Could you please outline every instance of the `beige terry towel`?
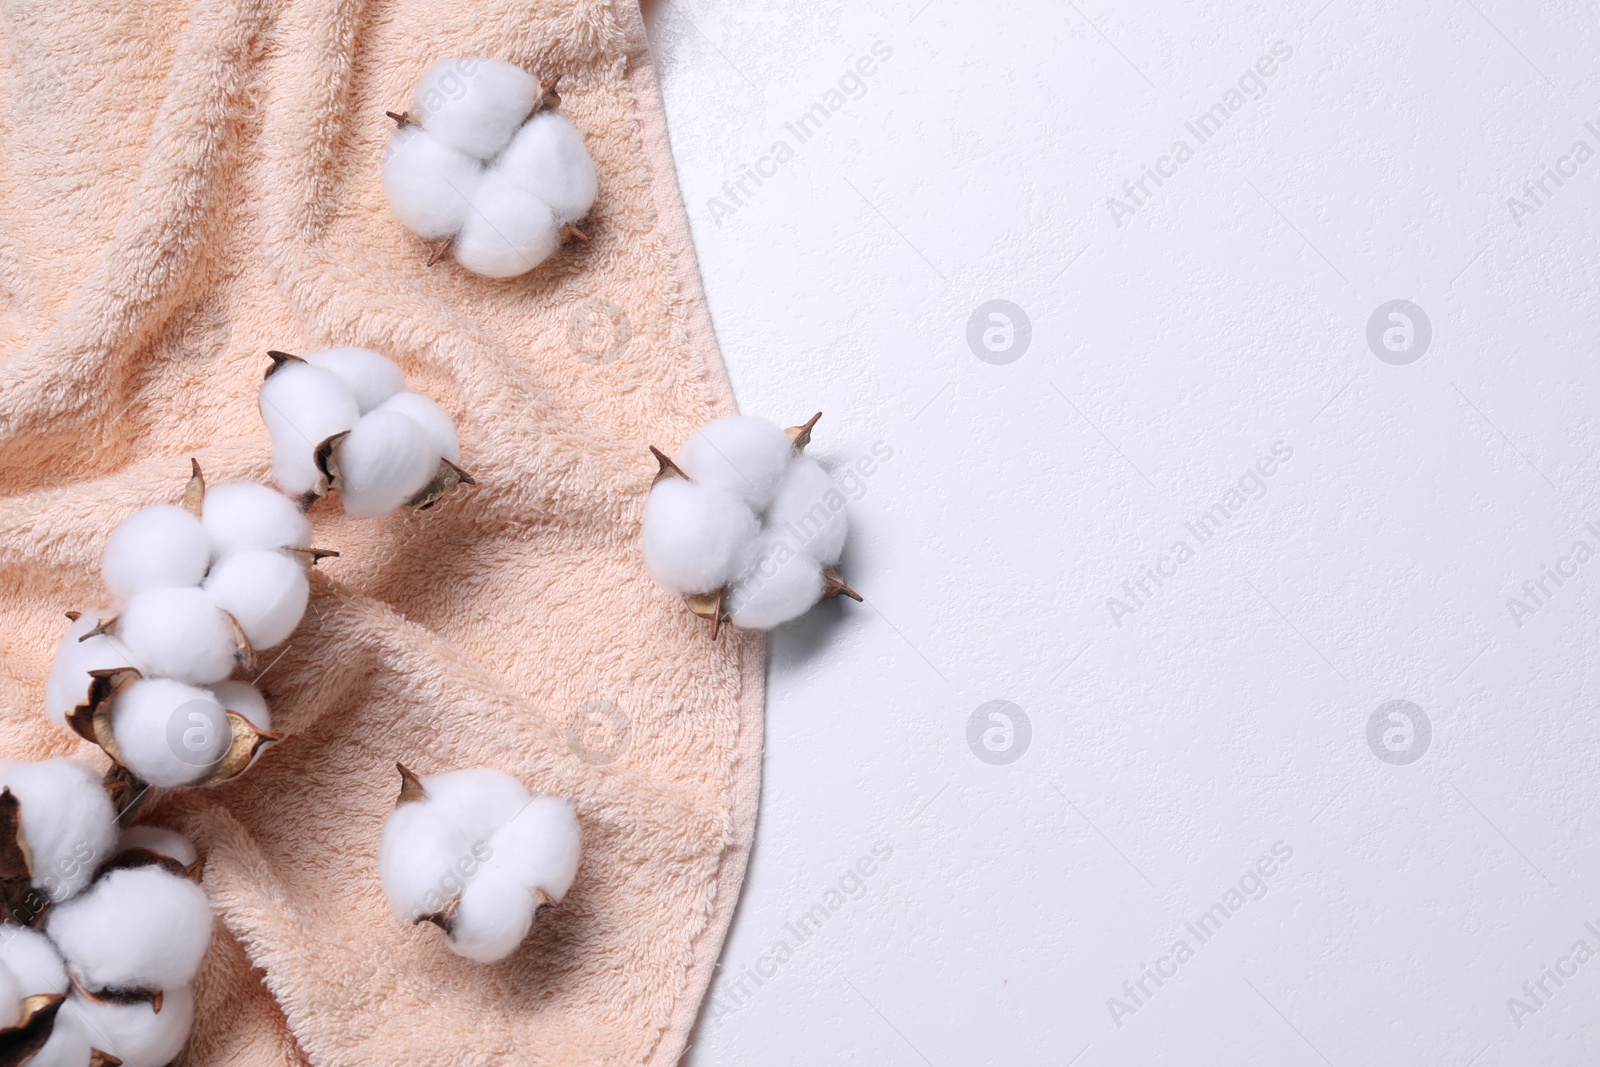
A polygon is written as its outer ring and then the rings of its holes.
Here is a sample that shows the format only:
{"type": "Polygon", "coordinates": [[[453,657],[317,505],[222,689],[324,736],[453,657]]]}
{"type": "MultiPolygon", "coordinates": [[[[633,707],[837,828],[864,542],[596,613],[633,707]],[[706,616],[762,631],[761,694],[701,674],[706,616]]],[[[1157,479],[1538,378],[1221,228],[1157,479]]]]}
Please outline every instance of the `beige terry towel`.
{"type": "Polygon", "coordinates": [[[393,354],[414,386],[437,396],[462,427],[464,462],[480,483],[429,514],[349,521],[332,500],[315,509],[316,543],[344,554],[321,565],[306,623],[261,680],[287,737],[235,784],[164,798],[152,814],[195,835],[207,854],[205,884],[221,920],[202,979],[189,1064],[672,1064],[682,1051],[734,907],[752,831],[760,750],[763,644],[752,634],[719,641],[642,573],[635,539],[653,466],[646,444],[678,445],[700,421],[734,410],[700,295],[637,6],[621,0],[155,0],[3,0],[4,78],[0,85],[0,755],[97,754],[42,718],[43,679],[67,609],[104,606],[95,563],[109,529],[143,503],[176,499],[192,454],[213,479],[268,474],[268,440],[254,408],[266,352],[356,343],[393,354]],[[405,107],[417,76],[437,57],[478,53],[561,76],[562,109],[587,136],[602,178],[591,238],[522,279],[498,283],[426,261],[426,250],[389,217],[377,177],[391,110],[405,107]],[[380,896],[374,852],[397,789],[396,757],[422,772],[489,764],[576,802],[587,844],[575,888],[510,961],[484,968],[447,953],[436,930],[399,924],[380,896]]]}

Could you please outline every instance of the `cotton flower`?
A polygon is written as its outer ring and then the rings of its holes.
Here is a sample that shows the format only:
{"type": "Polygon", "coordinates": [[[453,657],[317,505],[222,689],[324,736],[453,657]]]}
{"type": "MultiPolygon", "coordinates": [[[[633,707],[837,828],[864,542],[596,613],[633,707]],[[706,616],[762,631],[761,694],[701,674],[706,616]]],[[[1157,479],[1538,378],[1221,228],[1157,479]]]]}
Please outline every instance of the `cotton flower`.
{"type": "Polygon", "coordinates": [[[201,523],[208,539],[213,560],[231,553],[267,549],[302,548],[310,546],[311,522],[293,501],[278,491],[258,483],[238,481],[205,488],[201,523]]]}
{"type": "Polygon", "coordinates": [[[24,848],[28,871],[0,870],[8,879],[19,873],[31,875],[31,884],[57,903],[71,898],[87,885],[96,867],[108,857],[116,839],[116,815],[97,775],[75,760],[59,757],[40,761],[0,761],[0,788],[14,798],[15,815],[7,817],[7,807],[0,803],[0,831],[11,833],[24,848]]]}
{"type": "Polygon", "coordinates": [[[81,983],[91,990],[171,990],[183,988],[193,979],[211,939],[212,917],[204,891],[190,880],[155,865],[109,870],[83,893],[51,910],[45,929],[81,983]]]}
{"type": "Polygon", "coordinates": [[[164,678],[142,678],[125,685],[111,701],[111,732],[118,762],[148,784],[165,787],[184,786],[201,780],[228,752],[233,737],[225,711],[211,690],[164,678]]]}
{"type": "Polygon", "coordinates": [[[279,352],[270,353],[275,362],[261,389],[261,409],[273,437],[274,467],[284,491],[301,494],[304,505],[329,492],[338,492],[349,515],[379,517],[402,507],[425,510],[458,485],[473,481],[458,465],[461,450],[453,423],[440,406],[428,397],[405,390],[403,376],[392,360],[366,349],[344,348],[298,357],[279,352]],[[297,404],[303,404],[318,421],[299,418],[297,404]],[[289,374],[292,388],[278,390],[273,383],[289,374]],[[340,412],[340,418],[323,417],[329,412],[340,412]]]}
{"type": "Polygon", "coordinates": [[[441,241],[430,262],[449,248],[464,268],[489,278],[511,278],[528,272],[549,257],[569,234],[588,240],[574,225],[588,214],[598,194],[597,172],[579,130],[552,109],[560,103],[552,84],[547,88],[522,69],[495,59],[471,58],[440,60],[422,76],[411,111],[393,117],[399,123],[385,151],[382,176],[384,190],[397,220],[424,240],[441,241]]]}
{"type": "Polygon", "coordinates": [[[114,624],[114,635],[143,674],[197,684],[221,681],[231,673],[241,646],[229,617],[202,588],[164,588],[144,591],[130,598],[114,624]]]}
{"type": "Polygon", "coordinates": [[[560,903],[575,880],[581,849],[579,826],[570,799],[533,796],[512,777],[491,769],[471,769],[418,778],[402,767],[401,800],[385,825],[378,860],[384,891],[395,913],[407,922],[429,921],[445,930],[452,952],[485,964],[506,957],[524,940],[539,909],[560,903]]]}
{"type": "Polygon", "coordinates": [[[640,542],[647,570],[664,590],[684,596],[691,611],[712,621],[714,637],[724,620],[749,629],[768,629],[801,615],[818,601],[841,595],[861,599],[834,569],[841,556],[848,529],[843,497],[819,463],[801,453],[820,414],[803,425],[784,430],[764,419],[743,415],[716,420],[695,432],[674,460],[652,447],[661,467],[645,505],[640,542]]]}
{"type": "Polygon", "coordinates": [[[299,623],[309,601],[309,586],[304,567],[296,559],[281,551],[251,550],[230,553],[219,559],[206,577],[202,588],[213,604],[233,617],[254,651],[271,648],[287,639],[299,623]]]}
{"type": "Polygon", "coordinates": [[[210,545],[200,520],[180,507],[160,504],[144,508],[128,517],[113,530],[102,558],[102,576],[108,587],[118,598],[126,598],[149,589],[195,586],[204,575],[210,559],[210,545]]]}

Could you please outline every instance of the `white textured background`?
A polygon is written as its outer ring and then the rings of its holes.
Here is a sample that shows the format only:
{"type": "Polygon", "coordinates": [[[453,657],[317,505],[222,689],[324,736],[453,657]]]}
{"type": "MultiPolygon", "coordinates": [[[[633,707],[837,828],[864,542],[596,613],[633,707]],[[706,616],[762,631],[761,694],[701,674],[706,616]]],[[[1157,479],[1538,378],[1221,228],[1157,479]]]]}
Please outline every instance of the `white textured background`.
{"type": "Polygon", "coordinates": [[[658,0],[649,11],[676,155],[714,320],[742,407],[788,424],[822,408],[817,453],[843,465],[884,444],[893,454],[861,482],[845,570],[868,604],[834,603],[773,635],[763,804],[749,883],[688,1062],[703,1067],[773,1063],[974,1064],[1567,1065],[1600,1057],[1600,961],[1572,949],[1600,950],[1600,904],[1593,643],[1600,618],[1600,559],[1560,562],[1595,521],[1596,319],[1600,16],[1588,0],[1292,0],[1288,3],[658,0]],[[991,299],[1013,301],[1031,321],[1031,343],[1004,366],[975,357],[967,322],[991,299]],[[1396,298],[1420,305],[1433,335],[1385,363],[1368,343],[1368,318],[1396,298]],[[979,760],[967,723],[991,699],[1020,707],[1008,764],[979,760]],[[1227,95],[1277,45],[1279,58],[1203,145],[1185,124],[1227,95]],[[1388,700],[1414,701],[1432,739],[1396,719],[1374,753],[1367,721],[1388,700]],[[1194,155],[1134,204],[1122,190],[1182,139],[1194,155]],[[1116,620],[1107,601],[1165,557],[1167,575],[1116,620]],[[1221,502],[1228,520],[1203,546],[1185,525],[1221,502]],[[785,128],[818,102],[830,115],[803,145],[785,128]],[[1520,590],[1549,564],[1574,573],[1533,601],[1520,590]],[[1185,925],[1221,902],[1228,920],[1203,944],[1185,925]],[[1247,872],[1275,846],[1293,855],[1258,886],[1247,872]],[[787,926],[820,904],[827,920],[802,942],[787,926]],[[875,72],[827,98],[877,45],[875,72]],[[1248,475],[1275,448],[1292,453],[1268,478],[1248,475]],[[1161,961],[1171,977],[1123,991],[1161,961]]]}

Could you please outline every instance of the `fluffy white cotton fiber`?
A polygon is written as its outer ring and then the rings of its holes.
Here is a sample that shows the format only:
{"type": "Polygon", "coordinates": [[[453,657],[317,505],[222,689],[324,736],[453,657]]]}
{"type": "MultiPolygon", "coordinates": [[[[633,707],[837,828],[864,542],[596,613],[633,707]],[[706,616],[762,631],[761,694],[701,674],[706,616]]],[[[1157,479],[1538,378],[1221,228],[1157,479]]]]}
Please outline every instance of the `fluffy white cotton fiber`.
{"type": "Polygon", "coordinates": [[[757,546],[754,565],[730,588],[725,608],[735,626],[753,629],[768,629],[797,617],[818,602],[826,586],[820,563],[808,556],[792,549],[781,535],[769,532],[763,535],[757,546]]]}
{"type": "Polygon", "coordinates": [[[224,710],[210,691],[166,678],[142,678],[120,689],[112,704],[111,733],[127,768],[153,786],[172,787],[188,784],[202,777],[226,752],[232,737],[224,710]]]}
{"type": "Polygon", "coordinates": [[[49,935],[88,989],[175,990],[190,983],[211,940],[212,917],[204,891],[187,879],[153,866],[111,870],[81,895],[54,908],[46,921],[49,935]]]}
{"type": "MultiPolygon", "coordinates": [[[[26,1061],[29,1067],[89,1067],[93,1049],[87,1029],[81,1016],[75,1010],[70,1012],[65,1009],[77,998],[70,998],[58,1013],[49,1039],[43,1048],[32,1058],[26,1061]]],[[[97,1039],[108,1044],[108,1039],[102,1037],[97,1039]]]]}
{"type": "Polygon", "coordinates": [[[502,150],[536,104],[539,83],[533,75],[507,62],[486,58],[442,59],[431,66],[418,83],[412,112],[429,132],[458,150],[486,161],[502,150]]]}
{"type": "Polygon", "coordinates": [[[327,370],[304,363],[289,363],[275,370],[262,384],[259,395],[259,408],[273,442],[273,469],[280,486],[290,494],[301,494],[313,489],[319,474],[313,458],[316,446],[331,436],[350,430],[361,416],[354,394],[344,382],[327,370]]]}
{"type": "Polygon", "coordinates": [[[118,1058],[124,1067],[165,1067],[179,1055],[188,1037],[194,1016],[194,999],[192,989],[186,985],[163,991],[162,1007],[158,1013],[150,1003],[97,1003],[82,997],[72,997],[62,1008],[57,1024],[77,1027],[86,1035],[91,1046],[118,1058]]]}
{"type": "Polygon", "coordinates": [[[315,353],[304,357],[307,363],[334,375],[349,389],[361,413],[370,411],[405,387],[404,377],[400,367],[387,357],[368,349],[357,347],[340,347],[315,353]]]}
{"type": "Polygon", "coordinates": [[[403,124],[393,133],[384,159],[383,184],[392,209],[403,225],[427,241],[451,237],[451,252],[465,268],[486,277],[511,278],[533,269],[560,247],[563,225],[577,222],[590,211],[598,192],[597,172],[580,133],[565,117],[547,109],[529,116],[539,101],[538,82],[528,73],[498,60],[456,59],[437,62],[423,77],[409,119],[422,125],[403,124]]]}
{"type": "Polygon", "coordinates": [[[434,134],[420,127],[407,125],[396,130],[387,147],[382,168],[382,184],[392,211],[403,226],[424,239],[433,240],[451,236],[462,227],[482,177],[483,166],[480,160],[453,147],[434,134]]]}
{"type": "Polygon", "coordinates": [[[738,497],[679,478],[665,478],[655,484],[646,501],[641,545],[648,571],[663,588],[679,594],[706,593],[720,588],[743,570],[750,546],[760,527],[757,517],[738,497]]]}
{"type": "Polygon", "coordinates": [[[159,504],[144,508],[122,521],[108,539],[102,561],[102,575],[107,585],[118,598],[125,598],[147,589],[194,586],[203,578],[210,556],[209,542],[199,520],[183,509],[172,505],[159,504]]]}
{"type": "Polygon", "coordinates": [[[410,419],[424,430],[432,442],[437,455],[453,463],[460,463],[461,455],[458,436],[452,420],[442,407],[429,397],[415,392],[401,391],[387,399],[375,410],[398,413],[410,419]]]}
{"type": "Polygon", "coordinates": [[[249,683],[236,680],[230,680],[214,684],[209,687],[215,699],[224,709],[241,715],[260,731],[270,731],[272,727],[271,715],[265,698],[257,688],[249,683]]]}
{"type": "Polygon", "coordinates": [[[768,420],[754,416],[730,416],[713,421],[694,432],[675,461],[696,484],[735,495],[758,513],[765,510],[775,496],[781,481],[794,454],[793,446],[784,430],[768,420]]]}
{"type": "Polygon", "coordinates": [[[213,558],[234,552],[309,546],[311,531],[310,521],[293,500],[267,486],[255,482],[235,481],[207,487],[200,520],[208,539],[213,558]]]}
{"type": "Polygon", "coordinates": [[[56,722],[64,724],[66,716],[85,700],[91,680],[89,671],[132,666],[132,661],[125,647],[114,637],[104,634],[83,638],[103,620],[111,618],[114,613],[106,610],[86,612],[72,622],[58,647],[47,682],[45,699],[47,714],[56,722]]]}
{"type": "Polygon", "coordinates": [[[534,797],[528,800],[514,818],[496,830],[489,840],[489,864],[526,886],[541,889],[557,901],[563,899],[575,878],[580,852],[579,826],[570,798],[534,797]]]}
{"type": "Polygon", "coordinates": [[[0,928],[0,968],[12,977],[19,996],[24,997],[42,994],[61,994],[67,992],[69,980],[59,953],[44,934],[21,926],[7,925],[0,928]]]}
{"type": "Polygon", "coordinates": [[[598,192],[596,169],[579,132],[563,115],[553,111],[543,111],[533,116],[517,133],[497,163],[496,169],[512,182],[525,189],[546,204],[560,223],[571,223],[582,219],[592,207],[598,192]]]}
{"type": "Polygon", "coordinates": [[[118,619],[114,633],[145,677],[169,678],[193,684],[205,684],[221,680],[231,674],[236,650],[235,638],[223,613],[203,589],[152,589],[130,598],[118,619]]]}
{"type": "Polygon", "coordinates": [[[281,551],[257,550],[227,554],[218,560],[205,580],[203,588],[217,606],[232,616],[243,631],[252,648],[257,650],[271,648],[287,639],[299,623],[309,600],[309,585],[304,569],[298,561],[281,551]]]}
{"type": "Polygon", "coordinates": [[[0,787],[8,788],[18,800],[23,833],[31,853],[34,884],[54,901],[61,902],[80,892],[88,883],[96,867],[110,856],[117,834],[115,813],[97,775],[82,763],[62,757],[28,762],[0,761],[0,787]]]}
{"type": "Polygon", "coordinates": [[[844,507],[845,499],[821,465],[802,454],[790,464],[766,517],[768,525],[796,549],[825,566],[836,564],[841,556],[848,530],[844,507]]]}
{"type": "Polygon", "coordinates": [[[527,935],[540,899],[559,902],[571,887],[580,860],[580,829],[570,800],[531,796],[518,780],[493,769],[472,769],[421,778],[425,799],[400,803],[385,826],[379,857],[384,889],[392,908],[403,920],[455,907],[448,921],[451,951],[482,963],[508,956],[527,935]]]}
{"type": "Polygon", "coordinates": [[[491,963],[508,956],[523,940],[531,928],[535,907],[535,898],[530,889],[490,865],[479,869],[467,885],[454,918],[449,941],[450,948],[460,956],[482,963],[491,963]]]}
{"type": "MultiPolygon", "coordinates": [[[[123,830],[118,840],[117,847],[118,852],[140,849],[168,857],[185,866],[190,866],[198,860],[198,853],[193,843],[185,836],[169,829],[151,825],[136,825],[123,830]]],[[[1,960],[4,952],[0,952],[1,960]]]]}
{"type": "Polygon", "coordinates": [[[336,458],[343,478],[342,496],[345,509],[349,514],[366,517],[383,515],[402,505],[428,484],[438,467],[438,455],[430,435],[412,419],[395,411],[373,411],[362,419],[340,445],[336,458]]]}
{"type": "Polygon", "coordinates": [[[457,261],[475,273],[493,278],[510,278],[526,273],[553,253],[560,244],[560,226],[548,205],[498,171],[490,170],[479,185],[477,195],[452,248],[457,261]]]}

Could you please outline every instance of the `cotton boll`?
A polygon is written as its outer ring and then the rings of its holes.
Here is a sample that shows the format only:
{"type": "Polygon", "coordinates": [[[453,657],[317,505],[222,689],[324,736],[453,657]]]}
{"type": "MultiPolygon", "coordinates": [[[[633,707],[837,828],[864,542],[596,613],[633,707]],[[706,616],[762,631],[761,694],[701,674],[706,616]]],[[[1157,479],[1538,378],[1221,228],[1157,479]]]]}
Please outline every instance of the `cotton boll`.
{"type": "Polygon", "coordinates": [[[429,397],[418,393],[406,391],[390,396],[375,410],[395,412],[410,418],[428,434],[438,455],[452,463],[459,463],[461,456],[458,437],[452,420],[442,407],[429,397]]]}
{"type": "Polygon", "coordinates": [[[564,898],[575,877],[579,862],[581,846],[579,825],[570,798],[536,797],[531,799],[513,819],[498,829],[489,840],[489,865],[505,873],[524,886],[543,891],[558,902],[564,898]]]}
{"type": "Polygon", "coordinates": [[[64,724],[67,715],[85,700],[91,680],[88,673],[92,670],[131,667],[132,662],[124,646],[112,637],[102,635],[81,639],[103,619],[112,617],[113,612],[101,610],[84,613],[70,625],[59,645],[47,681],[45,703],[47,714],[58,723],[64,724]]]}
{"type": "Polygon", "coordinates": [[[208,538],[213,559],[234,552],[309,546],[311,530],[310,521],[293,500],[267,486],[258,483],[238,481],[206,488],[202,511],[201,522],[208,538]]]}
{"type": "Polygon", "coordinates": [[[350,430],[360,417],[357,401],[348,387],[330,371],[306,363],[289,363],[274,371],[262,384],[259,396],[260,412],[273,440],[273,471],[282,488],[292,494],[304,493],[314,488],[319,474],[313,457],[316,446],[333,435],[350,430]]]}
{"type": "Polygon", "coordinates": [[[430,240],[448,237],[460,229],[482,176],[483,166],[480,160],[457,149],[427,130],[407,124],[398,128],[391,136],[385,153],[382,170],[382,184],[392,211],[401,224],[420,237],[430,240]]]}
{"type": "Polygon", "coordinates": [[[509,278],[523,274],[537,266],[552,254],[560,244],[559,224],[548,205],[497,171],[489,171],[480,185],[472,209],[451,248],[456,260],[474,273],[493,278],[509,278]]]}
{"type": "Polygon", "coordinates": [[[146,782],[161,787],[181,786],[198,780],[227,752],[232,736],[224,710],[209,691],[165,678],[145,678],[128,683],[115,697],[111,711],[112,735],[125,765],[146,782]]]}
{"type": "Polygon", "coordinates": [[[508,63],[488,58],[442,59],[429,68],[418,83],[413,111],[430,133],[457,149],[485,161],[501,151],[536,104],[539,82],[529,73],[508,63]]]}
{"type": "Polygon", "coordinates": [[[264,697],[256,687],[246,682],[234,680],[217,683],[209,687],[214,697],[225,710],[234,712],[242,716],[260,731],[271,731],[272,723],[270,712],[264,697]]]}
{"type": "Polygon", "coordinates": [[[189,880],[153,866],[112,870],[79,896],[51,910],[46,930],[85,985],[92,990],[172,990],[191,982],[211,940],[212,918],[205,892],[189,880]]]}
{"type": "Polygon", "coordinates": [[[598,191],[596,169],[580,133],[567,118],[555,111],[544,111],[535,115],[521,128],[495,164],[495,169],[546,203],[560,222],[571,223],[583,218],[592,206],[598,191]]]}
{"type": "Polygon", "coordinates": [[[522,942],[531,927],[535,906],[535,897],[529,889],[495,868],[486,866],[480,870],[467,886],[454,917],[448,945],[457,954],[481,963],[489,963],[505,958],[522,942]]]}
{"type": "Polygon", "coordinates": [[[97,865],[108,858],[116,838],[116,816],[98,776],[85,765],[63,756],[45,760],[20,762],[0,761],[0,787],[9,788],[19,801],[22,830],[31,852],[34,883],[57,903],[75,895],[89,882],[97,865]]]}
{"type": "Polygon", "coordinates": [[[131,598],[120,615],[114,632],[142,674],[204,685],[227,677],[233,668],[236,649],[234,634],[221,611],[203,588],[149,590],[131,598]]]}
{"type": "Polygon", "coordinates": [[[785,432],[768,420],[753,416],[730,416],[713,421],[694,433],[676,458],[677,465],[698,484],[730,493],[745,501],[754,511],[761,512],[769,505],[794,454],[793,446],[785,432]]]}
{"type": "Polygon", "coordinates": [[[186,1043],[194,1019],[194,999],[191,987],[185,986],[163,991],[162,1009],[157,1013],[150,1003],[97,1003],[86,998],[73,997],[62,1008],[62,1015],[71,1013],[74,1022],[86,1032],[93,1046],[120,1059],[124,1067],[165,1067],[177,1057],[186,1043]]]}
{"type": "MultiPolygon", "coordinates": [[[[58,1011],[49,1039],[40,1051],[26,1061],[28,1067],[89,1067],[93,1049],[89,1033],[81,1016],[67,1009],[79,998],[70,998],[58,1011]]],[[[96,1038],[105,1043],[106,1038],[96,1038]]]]}
{"type": "Polygon", "coordinates": [[[427,485],[438,469],[438,457],[429,434],[412,419],[393,411],[374,411],[363,418],[339,446],[336,461],[343,478],[341,492],[346,512],[354,516],[371,517],[383,515],[399,507],[427,485]]]}
{"type": "Polygon", "coordinates": [[[147,507],[125,518],[110,535],[102,559],[102,575],[108,587],[118,598],[125,598],[147,589],[192,586],[197,585],[204,576],[211,550],[200,521],[183,508],[162,504],[147,507]]]}
{"type": "Polygon", "coordinates": [[[292,557],[277,551],[249,551],[223,556],[213,567],[202,587],[217,606],[234,617],[254,650],[272,648],[287,639],[300,622],[309,599],[309,584],[303,567],[292,557]]]}
{"type": "Polygon", "coordinates": [[[0,928],[0,968],[12,977],[21,997],[43,994],[64,994],[68,989],[69,981],[63,962],[59,954],[44,934],[19,926],[6,925],[0,928]]]}
{"type": "Polygon", "coordinates": [[[685,594],[710,592],[723,586],[744,567],[748,550],[760,527],[756,516],[738,497],[672,476],[656,482],[647,499],[643,518],[642,547],[646,567],[656,581],[670,592],[685,594]]]}
{"type": "Polygon", "coordinates": [[[763,536],[750,569],[731,589],[725,606],[731,620],[737,626],[753,629],[768,629],[801,615],[819,600],[825,588],[821,565],[809,556],[791,549],[778,534],[768,533],[763,536]]]}
{"type": "Polygon", "coordinates": [[[504,772],[488,768],[472,768],[424,777],[422,783],[428,797],[427,804],[459,829],[469,843],[488,840],[496,830],[514,818],[529,802],[529,793],[522,783],[504,772]]]}
{"type": "Polygon", "coordinates": [[[841,556],[848,529],[848,521],[844,512],[845,498],[819,463],[801,454],[792,462],[767,513],[767,526],[801,552],[825,566],[835,565],[841,556]]]}
{"type": "MultiPolygon", "coordinates": [[[[143,849],[172,859],[184,866],[192,866],[198,859],[198,853],[193,843],[185,836],[169,829],[150,825],[138,825],[126,828],[119,837],[117,848],[118,853],[138,849],[143,849]]],[[[0,950],[0,959],[4,951],[0,950]]]]}
{"type": "Polygon", "coordinates": [[[364,414],[405,388],[405,381],[401,369],[389,358],[371,350],[357,347],[342,347],[319,352],[305,357],[307,363],[335,375],[347,386],[357,401],[358,409],[364,414]]]}
{"type": "Polygon", "coordinates": [[[448,896],[459,891],[465,880],[460,868],[464,865],[469,872],[477,863],[472,851],[473,842],[451,821],[426,802],[401,803],[386,821],[379,848],[379,871],[384,892],[394,912],[406,921],[442,908],[448,896]]]}

